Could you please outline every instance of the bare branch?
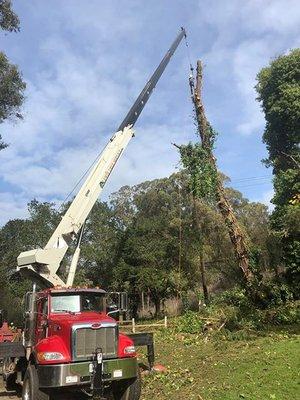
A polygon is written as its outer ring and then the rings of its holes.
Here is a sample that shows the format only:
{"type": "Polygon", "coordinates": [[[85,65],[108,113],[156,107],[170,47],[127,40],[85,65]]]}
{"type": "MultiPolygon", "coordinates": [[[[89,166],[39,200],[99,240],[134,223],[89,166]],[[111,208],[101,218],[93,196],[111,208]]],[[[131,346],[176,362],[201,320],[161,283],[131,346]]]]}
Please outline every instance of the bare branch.
{"type": "Polygon", "coordinates": [[[300,169],[300,162],[297,161],[293,156],[282,151],[279,152],[288,158],[291,159],[298,169],[299,167],[300,169]]]}
{"type": "Polygon", "coordinates": [[[177,143],[171,143],[171,144],[180,150],[181,150],[181,147],[183,146],[179,145],[175,144],[177,143]]]}

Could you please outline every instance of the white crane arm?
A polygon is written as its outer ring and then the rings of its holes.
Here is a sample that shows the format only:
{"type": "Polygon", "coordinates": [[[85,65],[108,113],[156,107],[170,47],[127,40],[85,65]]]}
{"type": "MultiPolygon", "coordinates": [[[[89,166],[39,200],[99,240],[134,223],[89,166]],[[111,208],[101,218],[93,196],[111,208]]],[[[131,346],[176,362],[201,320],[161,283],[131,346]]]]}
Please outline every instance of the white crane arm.
{"type": "Polygon", "coordinates": [[[43,249],[38,249],[22,252],[17,259],[18,265],[17,269],[24,274],[30,277],[44,286],[72,286],[80,253],[80,238],[69,268],[67,281],[65,282],[61,279],[57,273],[63,259],[69,246],[77,236],[83,226],[85,221],[98,198],[112,170],[131,139],[134,135],[133,126],[141,113],[151,94],[167,65],[182,39],[186,34],[183,27],[149,80],[143,89],[119,127],[117,132],[112,137],[102,153],[99,159],[89,173],[87,178],[46,245],[43,249]]]}
{"type": "Polygon", "coordinates": [[[84,183],[46,245],[43,249],[39,249],[22,252],[17,259],[19,271],[25,272],[36,280],[43,284],[51,283],[51,285],[71,286],[72,284],[80,252],[79,247],[75,251],[70,268],[67,282],[65,284],[57,274],[57,272],[70,244],[74,239],[80,230],[103,189],[103,187],[119,158],[128,144],[130,140],[134,135],[134,130],[130,127],[126,127],[121,131],[115,133],[105,148],[96,164],[94,165],[84,183]]]}

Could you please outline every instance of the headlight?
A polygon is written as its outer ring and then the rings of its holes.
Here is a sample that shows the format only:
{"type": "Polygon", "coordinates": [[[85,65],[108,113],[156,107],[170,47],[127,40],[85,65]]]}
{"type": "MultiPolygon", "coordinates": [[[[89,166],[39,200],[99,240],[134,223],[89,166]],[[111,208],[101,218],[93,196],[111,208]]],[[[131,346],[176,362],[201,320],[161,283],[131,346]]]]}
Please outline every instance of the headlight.
{"type": "Polygon", "coordinates": [[[39,361],[47,361],[58,360],[62,360],[64,357],[61,353],[57,352],[41,352],[37,354],[37,357],[39,361]]]}
{"type": "Polygon", "coordinates": [[[124,354],[132,354],[136,352],[135,346],[128,346],[124,348],[124,354]]]}

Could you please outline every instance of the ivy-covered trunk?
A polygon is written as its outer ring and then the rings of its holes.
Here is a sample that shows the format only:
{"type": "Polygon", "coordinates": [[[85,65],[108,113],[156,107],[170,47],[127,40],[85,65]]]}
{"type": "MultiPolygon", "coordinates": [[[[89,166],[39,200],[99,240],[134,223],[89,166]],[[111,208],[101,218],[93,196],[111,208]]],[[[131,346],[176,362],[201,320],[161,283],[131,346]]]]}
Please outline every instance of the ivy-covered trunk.
{"type": "Polygon", "coordinates": [[[217,201],[217,205],[224,219],[237,260],[246,282],[249,286],[255,278],[250,268],[249,261],[249,254],[245,237],[233,212],[233,210],[226,196],[224,188],[219,174],[217,169],[216,160],[213,153],[214,142],[216,134],[206,118],[205,112],[201,97],[202,83],[202,65],[199,59],[197,65],[196,86],[191,76],[190,82],[192,98],[195,110],[197,132],[201,140],[194,145],[190,143],[186,146],[179,147],[183,164],[188,170],[190,174],[191,188],[193,196],[200,198],[212,198],[217,201]]]}
{"type": "Polygon", "coordinates": [[[201,97],[202,83],[202,64],[200,60],[198,60],[197,65],[196,86],[192,96],[195,108],[196,118],[198,126],[198,130],[201,140],[203,148],[207,155],[207,160],[210,164],[215,174],[216,182],[216,192],[217,204],[226,224],[233,247],[240,267],[247,283],[251,283],[254,277],[249,265],[249,256],[245,238],[243,233],[233,212],[231,205],[226,197],[224,189],[217,170],[216,160],[213,154],[213,143],[211,134],[212,130],[206,118],[205,112],[201,97]]]}
{"type": "Polygon", "coordinates": [[[232,209],[231,205],[226,197],[224,189],[221,182],[219,180],[217,187],[217,201],[218,207],[223,217],[226,224],[231,241],[234,248],[235,254],[238,260],[239,265],[247,282],[247,283],[251,283],[254,277],[249,265],[249,255],[244,235],[240,227],[232,209]]]}

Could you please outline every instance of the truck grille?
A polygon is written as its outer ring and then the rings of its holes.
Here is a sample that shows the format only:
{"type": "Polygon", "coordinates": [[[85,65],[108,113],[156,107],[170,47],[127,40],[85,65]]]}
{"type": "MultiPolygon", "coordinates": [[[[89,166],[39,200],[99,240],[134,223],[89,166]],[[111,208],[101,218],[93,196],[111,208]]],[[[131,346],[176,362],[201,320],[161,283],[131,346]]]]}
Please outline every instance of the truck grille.
{"type": "Polygon", "coordinates": [[[117,333],[117,325],[111,326],[101,327],[97,329],[93,329],[92,327],[78,327],[73,330],[73,358],[76,360],[89,359],[97,348],[101,348],[103,353],[103,358],[112,358],[117,357],[117,346],[118,342],[117,333]]]}

